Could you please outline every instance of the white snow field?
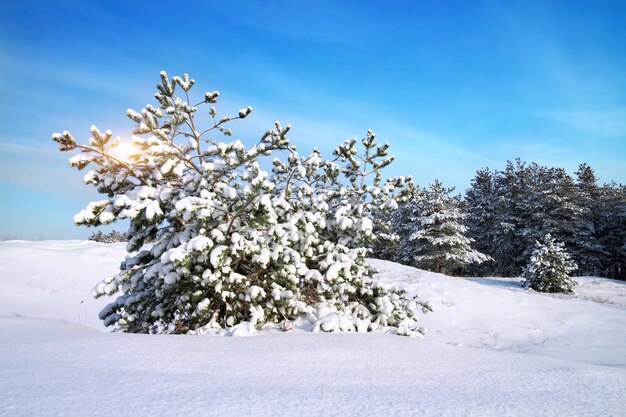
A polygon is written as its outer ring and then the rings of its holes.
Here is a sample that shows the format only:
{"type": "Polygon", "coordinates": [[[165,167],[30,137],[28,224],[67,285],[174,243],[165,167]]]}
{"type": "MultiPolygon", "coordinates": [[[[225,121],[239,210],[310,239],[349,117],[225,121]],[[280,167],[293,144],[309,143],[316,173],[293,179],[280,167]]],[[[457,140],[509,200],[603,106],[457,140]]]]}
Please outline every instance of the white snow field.
{"type": "Polygon", "coordinates": [[[106,275],[114,273],[124,256],[124,244],[107,245],[84,241],[0,242],[0,416],[67,416],[220,415],[233,416],[253,415],[324,416],[328,415],[575,416],[626,416],[626,283],[593,277],[577,278],[576,296],[538,294],[521,288],[519,279],[489,278],[459,279],[376,260],[370,261],[381,271],[376,279],[404,286],[431,303],[435,311],[423,316],[422,324],[429,330],[424,340],[385,334],[330,334],[299,332],[264,332],[252,337],[145,335],[108,333],[97,320],[97,312],[108,300],[91,300],[90,289],[106,275]]]}

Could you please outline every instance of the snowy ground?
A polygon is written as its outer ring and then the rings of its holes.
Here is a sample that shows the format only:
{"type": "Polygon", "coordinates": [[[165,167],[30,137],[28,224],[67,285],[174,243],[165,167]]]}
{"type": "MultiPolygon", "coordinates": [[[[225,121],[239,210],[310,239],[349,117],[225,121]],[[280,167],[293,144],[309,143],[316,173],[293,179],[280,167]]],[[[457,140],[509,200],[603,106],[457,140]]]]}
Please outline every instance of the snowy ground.
{"type": "Polygon", "coordinates": [[[537,294],[520,288],[518,279],[487,278],[459,279],[380,261],[372,261],[381,272],[377,279],[402,285],[431,302],[436,311],[423,317],[422,324],[430,330],[424,340],[381,334],[264,333],[248,338],[205,336],[156,336],[106,333],[95,315],[108,300],[92,300],[88,292],[102,277],[115,272],[124,255],[124,244],[105,245],[81,241],[11,242],[0,242],[0,415],[189,415],[529,415],[626,415],[626,283],[592,277],[578,278],[577,297],[537,294]]]}

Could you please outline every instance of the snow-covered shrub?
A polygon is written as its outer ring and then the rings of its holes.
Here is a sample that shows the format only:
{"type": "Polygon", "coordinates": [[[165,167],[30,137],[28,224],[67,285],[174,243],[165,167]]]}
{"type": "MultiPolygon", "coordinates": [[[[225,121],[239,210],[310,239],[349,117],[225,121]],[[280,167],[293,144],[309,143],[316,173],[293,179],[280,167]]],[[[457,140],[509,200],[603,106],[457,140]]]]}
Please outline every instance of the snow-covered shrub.
{"type": "Polygon", "coordinates": [[[525,269],[523,275],[525,279],[524,286],[542,292],[554,293],[558,292],[571,293],[575,284],[569,273],[577,269],[577,265],[571,260],[569,254],[565,251],[563,243],[555,242],[554,238],[548,233],[544,238],[544,243],[537,241],[529,263],[525,269]]]}
{"type": "Polygon", "coordinates": [[[227,122],[247,117],[253,108],[242,109],[236,117],[219,117],[213,105],[220,93],[210,91],[196,104],[190,101],[189,91],[194,81],[186,76],[169,78],[163,71],[156,96],[159,106],[148,105],[139,112],[129,109],[127,114],[135,123],[132,152],[124,155],[110,131],[102,132],[92,126],[89,145],[78,145],[69,132],[52,135],[62,151],[81,150],[69,163],[79,169],[93,166],[83,179],[107,198],[90,204],[74,217],[77,224],[96,226],[130,218],[128,256],[119,273],[99,283],[94,290],[95,297],[122,293],[99,314],[105,324],[129,332],[205,332],[228,328],[251,331],[273,322],[285,327],[309,323],[312,329],[324,331],[371,331],[383,326],[398,334],[420,334],[416,324],[416,312],[430,307],[400,290],[370,281],[372,272],[365,261],[367,245],[376,239],[378,225],[371,220],[371,211],[395,209],[397,197],[410,185],[410,178],[381,179],[381,170],[394,159],[387,155],[388,144],[377,145],[372,131],[362,140],[363,154],[358,154],[356,139],[346,141],[335,150],[333,160],[325,160],[316,148],[310,155],[300,155],[286,136],[291,127],[277,123],[253,146],[246,148],[241,141],[222,142],[214,137],[232,135],[227,122]],[[274,155],[271,172],[264,171],[262,159],[274,155]],[[202,105],[208,107],[209,123],[197,116],[202,105]]]}

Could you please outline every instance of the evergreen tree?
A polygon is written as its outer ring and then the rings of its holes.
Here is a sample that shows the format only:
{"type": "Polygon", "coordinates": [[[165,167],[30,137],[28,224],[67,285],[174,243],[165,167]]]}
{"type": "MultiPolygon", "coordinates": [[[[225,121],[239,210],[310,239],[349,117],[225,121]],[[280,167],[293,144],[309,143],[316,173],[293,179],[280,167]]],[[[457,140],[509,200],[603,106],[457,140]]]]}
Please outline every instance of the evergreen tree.
{"type": "Polygon", "coordinates": [[[532,169],[528,167],[518,158],[515,162],[508,161],[505,170],[497,173],[494,182],[496,204],[491,244],[493,249],[489,254],[493,257],[495,266],[494,272],[498,275],[509,276],[517,276],[525,264],[528,256],[527,252],[533,243],[530,236],[531,224],[532,202],[530,198],[531,175],[532,169]]]}
{"type": "Polygon", "coordinates": [[[581,273],[597,273],[602,253],[602,249],[596,235],[596,229],[592,216],[594,211],[591,205],[584,205],[589,201],[584,192],[563,169],[542,167],[535,163],[527,164],[518,159],[514,162],[508,161],[505,170],[492,174],[492,179],[488,170],[478,171],[469,190],[464,203],[469,215],[467,221],[471,237],[475,240],[477,249],[494,257],[493,273],[508,276],[516,276],[526,263],[533,250],[533,242],[541,238],[548,233],[564,242],[571,251],[576,262],[582,264],[581,273]]]}
{"type": "Polygon", "coordinates": [[[535,203],[532,216],[533,238],[538,239],[545,234],[549,233],[556,239],[564,243],[578,267],[578,274],[598,274],[601,269],[601,258],[603,250],[597,238],[593,215],[595,210],[595,204],[590,201],[594,193],[592,184],[593,172],[586,164],[583,168],[587,183],[584,188],[578,184],[561,168],[549,168],[541,167],[537,172],[537,180],[532,191],[535,203]],[[588,196],[587,192],[593,193],[588,196]]]}
{"type": "Polygon", "coordinates": [[[525,280],[524,286],[532,289],[536,291],[553,293],[558,292],[562,292],[569,293],[573,291],[574,282],[569,275],[569,273],[576,270],[577,266],[570,258],[569,254],[564,250],[564,245],[555,241],[552,235],[548,234],[544,237],[543,242],[536,241],[536,245],[529,262],[523,273],[525,280]]]}
{"type": "Polygon", "coordinates": [[[489,257],[471,248],[471,239],[466,236],[467,228],[463,223],[466,216],[460,209],[460,196],[450,197],[453,188],[448,189],[444,188],[441,182],[437,180],[424,192],[424,199],[418,203],[422,207],[412,224],[413,230],[409,238],[411,242],[407,247],[415,266],[435,272],[450,273],[458,273],[464,267],[473,263],[480,263],[486,261],[489,257]]]}
{"type": "Polygon", "coordinates": [[[492,262],[472,267],[472,272],[485,273],[506,276],[517,276],[524,265],[532,246],[533,225],[532,220],[533,207],[532,190],[537,168],[536,164],[527,165],[518,158],[515,162],[509,161],[503,171],[490,171],[486,168],[478,171],[466,193],[464,204],[468,214],[466,222],[468,234],[476,243],[476,249],[491,256],[492,262]]]}
{"type": "Polygon", "coordinates": [[[559,199],[558,207],[555,211],[554,216],[559,224],[555,229],[553,235],[564,243],[570,252],[573,260],[578,266],[578,273],[582,275],[597,275],[601,273],[601,259],[603,251],[597,237],[596,228],[594,195],[595,193],[578,183],[562,169],[552,169],[556,174],[553,188],[559,199]]]}
{"type": "Polygon", "coordinates": [[[598,203],[596,207],[596,212],[598,216],[597,235],[604,254],[602,262],[603,275],[612,278],[617,279],[626,280],[626,186],[611,183],[603,185],[599,190],[598,203]]]}
{"type": "Polygon", "coordinates": [[[415,230],[415,222],[419,213],[423,211],[424,193],[418,186],[413,186],[408,191],[405,197],[399,201],[397,210],[385,212],[385,219],[390,225],[393,238],[382,242],[375,249],[374,255],[381,259],[389,260],[407,265],[413,265],[413,246],[407,244],[415,230]]]}
{"type": "Polygon", "coordinates": [[[300,155],[286,136],[291,127],[277,123],[254,145],[247,148],[238,140],[223,143],[215,137],[232,135],[227,123],[248,117],[253,108],[241,109],[236,117],[218,117],[214,106],[220,93],[208,91],[196,105],[190,99],[189,90],[195,82],[187,76],[170,78],[163,72],[156,97],[159,106],[148,105],[139,112],[128,109],[128,117],[135,122],[134,154],[124,157],[115,154],[120,139],[92,127],[89,145],[78,145],[69,132],[52,135],[62,151],[81,150],[69,163],[79,169],[92,166],[83,181],[96,187],[107,198],[90,204],[73,219],[78,224],[97,226],[121,219],[130,219],[128,256],[117,275],[104,280],[93,289],[96,297],[122,293],[99,314],[105,325],[129,332],[203,332],[229,328],[233,331],[251,331],[269,323],[298,324],[304,320],[320,331],[371,331],[383,326],[398,334],[419,335],[421,331],[416,325],[416,309],[426,310],[430,307],[400,290],[373,282],[365,259],[369,245],[377,239],[372,212],[397,208],[396,197],[404,193],[411,182],[401,177],[382,181],[381,170],[394,160],[387,153],[389,144],[378,145],[371,131],[362,142],[363,153],[358,152],[356,139],[349,140],[335,149],[333,160],[325,160],[316,148],[310,155],[300,155]],[[262,169],[261,158],[286,154],[286,160],[275,157],[271,174],[262,169]],[[207,106],[212,121],[208,124],[197,116],[201,106],[207,106]]]}
{"type": "Polygon", "coordinates": [[[604,272],[603,263],[608,253],[601,245],[599,231],[602,223],[601,212],[601,194],[594,171],[588,164],[582,163],[576,173],[576,183],[578,190],[579,203],[584,212],[585,221],[588,222],[587,228],[592,230],[592,235],[582,242],[583,247],[582,254],[578,256],[579,269],[582,274],[595,275],[602,275],[604,272]]]}
{"type": "MultiPolygon", "coordinates": [[[[496,222],[498,218],[498,200],[495,187],[495,173],[486,168],[484,168],[476,172],[476,176],[472,180],[471,186],[466,192],[465,198],[463,201],[463,207],[467,215],[465,222],[467,228],[467,236],[471,238],[474,242],[473,246],[478,251],[489,255],[498,251],[494,243],[498,241],[498,228],[496,222]]],[[[470,265],[469,268],[474,274],[493,273],[494,262],[482,262],[484,263],[470,265]]]]}

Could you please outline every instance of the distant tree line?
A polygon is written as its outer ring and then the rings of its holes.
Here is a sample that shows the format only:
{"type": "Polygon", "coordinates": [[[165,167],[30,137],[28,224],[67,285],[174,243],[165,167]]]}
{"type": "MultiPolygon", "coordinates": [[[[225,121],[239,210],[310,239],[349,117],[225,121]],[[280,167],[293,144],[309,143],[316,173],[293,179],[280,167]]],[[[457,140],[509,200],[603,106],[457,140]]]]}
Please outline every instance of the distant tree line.
{"type": "Polygon", "coordinates": [[[91,234],[88,239],[92,241],[103,243],[127,242],[129,237],[125,234],[117,231],[118,230],[114,230],[109,233],[103,233],[102,231],[98,231],[91,234]]]}
{"type": "Polygon", "coordinates": [[[392,229],[399,237],[397,241],[375,247],[374,254],[379,257],[437,272],[459,275],[482,275],[519,276],[528,263],[536,243],[549,234],[555,241],[564,243],[564,248],[578,267],[575,274],[602,276],[626,280],[626,186],[613,183],[599,185],[593,169],[586,164],[580,165],[573,179],[563,168],[551,168],[518,160],[508,162],[504,170],[479,169],[464,197],[452,194],[453,189],[446,188],[438,181],[423,189],[416,187],[408,199],[386,219],[391,221],[392,229]]]}

